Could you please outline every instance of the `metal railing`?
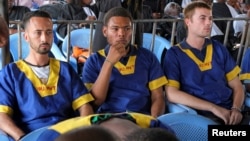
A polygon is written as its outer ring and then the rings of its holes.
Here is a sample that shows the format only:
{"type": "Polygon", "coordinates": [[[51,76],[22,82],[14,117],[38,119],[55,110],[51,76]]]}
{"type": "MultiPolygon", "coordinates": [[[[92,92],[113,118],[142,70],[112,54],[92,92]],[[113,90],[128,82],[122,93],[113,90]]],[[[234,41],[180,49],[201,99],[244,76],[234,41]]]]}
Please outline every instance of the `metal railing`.
{"type": "MultiPolygon", "coordinates": [[[[229,32],[231,23],[236,20],[242,20],[246,21],[246,24],[243,31],[239,45],[239,49],[237,57],[236,63],[240,66],[241,59],[244,54],[245,50],[249,47],[250,41],[250,29],[249,25],[250,21],[250,18],[215,18],[217,19],[213,19],[213,21],[227,21],[227,24],[226,31],[224,31],[224,40],[223,45],[224,43],[225,47],[228,41],[229,32]]],[[[144,19],[140,20],[134,20],[132,25],[133,31],[131,43],[133,44],[135,41],[135,30],[137,26],[138,23],[147,23],[149,22],[153,24],[153,27],[152,32],[153,36],[151,44],[151,50],[155,49],[154,48],[154,38],[156,34],[157,25],[158,23],[167,22],[171,22],[172,24],[172,33],[170,41],[172,47],[175,43],[174,42],[174,37],[176,30],[176,26],[179,21],[184,20],[182,19],[144,19]]],[[[67,55],[66,60],[69,61],[70,51],[70,43],[71,37],[69,33],[71,32],[71,26],[72,24],[76,24],[85,23],[90,25],[91,32],[90,37],[90,52],[92,52],[93,42],[93,36],[94,24],[100,23],[102,21],[95,21],[75,20],[56,20],[52,22],[55,24],[63,24],[61,23],[67,24],[67,35],[68,40],[67,55]]],[[[21,25],[20,27],[21,22],[19,21],[9,21],[10,22],[8,23],[17,24],[19,34],[21,37],[21,25]]],[[[21,47],[21,38],[19,38],[18,45],[19,58],[22,58],[21,47]]]]}

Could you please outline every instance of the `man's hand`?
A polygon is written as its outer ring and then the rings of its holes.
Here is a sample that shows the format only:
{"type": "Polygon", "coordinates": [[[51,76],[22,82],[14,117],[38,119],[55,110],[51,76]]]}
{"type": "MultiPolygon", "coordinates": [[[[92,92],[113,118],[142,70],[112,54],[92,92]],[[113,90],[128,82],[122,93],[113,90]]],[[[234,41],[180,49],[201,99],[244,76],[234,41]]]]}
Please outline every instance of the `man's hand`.
{"type": "Polygon", "coordinates": [[[127,54],[127,50],[124,44],[120,43],[113,45],[110,46],[109,52],[107,57],[109,61],[113,62],[114,64],[119,61],[121,57],[125,56],[127,54]]]}

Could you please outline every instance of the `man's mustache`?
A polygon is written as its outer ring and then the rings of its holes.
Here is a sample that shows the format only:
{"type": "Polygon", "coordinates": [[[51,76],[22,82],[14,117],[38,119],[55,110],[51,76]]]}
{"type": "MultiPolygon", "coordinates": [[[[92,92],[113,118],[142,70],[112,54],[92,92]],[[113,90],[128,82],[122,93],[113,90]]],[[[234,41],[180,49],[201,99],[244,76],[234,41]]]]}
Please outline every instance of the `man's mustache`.
{"type": "Polygon", "coordinates": [[[52,44],[47,43],[44,43],[40,44],[40,46],[45,45],[51,46],[50,45],[52,44]]]}

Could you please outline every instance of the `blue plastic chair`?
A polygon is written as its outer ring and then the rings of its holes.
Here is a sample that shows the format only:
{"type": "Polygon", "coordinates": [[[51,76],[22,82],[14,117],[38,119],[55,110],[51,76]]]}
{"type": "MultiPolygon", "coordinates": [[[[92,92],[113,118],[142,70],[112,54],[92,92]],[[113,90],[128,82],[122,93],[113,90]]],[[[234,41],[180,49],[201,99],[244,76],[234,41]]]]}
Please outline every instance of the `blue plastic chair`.
{"type": "Polygon", "coordinates": [[[29,133],[23,137],[20,141],[36,141],[42,133],[48,129],[48,126],[44,127],[43,127],[35,130],[29,133]]]}
{"type": "MultiPolygon", "coordinates": [[[[18,53],[18,44],[19,36],[18,38],[19,34],[17,33],[10,35],[10,52],[13,58],[13,61],[15,61],[19,60],[18,53]]],[[[51,49],[51,52],[55,58],[59,60],[66,61],[66,59],[62,53],[57,45],[53,42],[51,49]]],[[[26,58],[29,53],[29,46],[25,39],[24,40],[23,33],[21,33],[21,50],[22,54],[21,59],[26,58]]]]}
{"type": "Polygon", "coordinates": [[[0,141],[14,141],[14,139],[6,134],[4,131],[0,130],[0,141]]]}
{"type": "MultiPolygon", "coordinates": [[[[245,74],[249,73],[250,69],[249,70],[250,64],[249,66],[250,62],[250,50],[249,46],[248,49],[247,47],[242,57],[241,66],[240,65],[242,73],[245,74]]],[[[244,105],[248,108],[250,108],[250,93],[247,92],[244,84],[243,87],[245,91],[245,98],[244,105]]],[[[246,78],[243,78],[242,82],[244,83],[242,84],[249,83],[250,81],[250,80],[246,78]]],[[[242,80],[241,76],[242,77],[240,73],[240,77],[242,80]]]]}
{"type": "MultiPolygon", "coordinates": [[[[166,39],[160,36],[156,35],[155,34],[155,39],[154,43],[153,52],[151,48],[151,47],[153,40],[153,34],[149,33],[143,33],[143,47],[149,50],[151,50],[156,56],[160,63],[162,63],[163,56],[164,50],[168,50],[171,46],[171,43],[166,39]]],[[[197,114],[197,112],[191,108],[188,107],[180,104],[176,104],[168,102],[167,103],[166,107],[167,105],[168,112],[172,113],[185,112],[195,114],[197,114]]]]}
{"type": "MultiPolygon", "coordinates": [[[[19,36],[18,38],[19,34],[17,33],[10,35],[9,39],[10,39],[9,45],[10,47],[10,52],[12,56],[13,60],[14,61],[15,61],[19,60],[18,53],[18,46],[19,36]]],[[[23,36],[23,34],[22,32],[20,37],[21,37],[22,56],[21,58],[25,58],[28,55],[29,51],[28,43],[25,40],[23,36]]]]}
{"type": "Polygon", "coordinates": [[[155,35],[154,45],[153,50],[151,48],[151,47],[153,40],[153,35],[149,33],[143,33],[143,45],[142,45],[143,47],[148,49],[150,50],[155,54],[157,58],[160,62],[160,64],[162,60],[162,56],[165,49],[169,49],[171,47],[171,43],[166,39],[158,35],[155,35]]]}
{"type": "MultiPolygon", "coordinates": [[[[87,49],[90,47],[90,41],[91,29],[87,28],[80,28],[82,29],[78,29],[71,31],[70,40],[71,41],[70,45],[70,49],[75,46],[81,47],[87,49]]],[[[67,55],[68,40],[68,36],[67,34],[63,41],[62,46],[62,51],[65,56],[67,55]]],[[[93,29],[93,36],[95,31],[93,29]]]]}
{"type": "MultiPolygon", "coordinates": [[[[151,50],[156,56],[160,63],[162,63],[163,56],[164,50],[168,50],[171,46],[171,43],[166,39],[160,36],[156,35],[155,34],[155,39],[154,43],[153,52],[151,48],[151,47],[153,40],[153,34],[149,33],[143,33],[143,47],[149,50],[151,50]]],[[[168,112],[172,113],[185,112],[193,114],[197,114],[197,112],[193,109],[186,106],[180,104],[176,104],[168,102],[167,103],[166,107],[167,105],[168,112]]]]}
{"type": "MultiPolygon", "coordinates": [[[[71,31],[70,40],[71,44],[70,42],[69,55],[73,54],[72,53],[72,47],[76,46],[79,47],[86,48],[84,49],[90,48],[90,41],[91,29],[87,28],[81,28],[83,29],[78,29],[71,31]]],[[[67,34],[63,40],[62,47],[62,51],[65,56],[67,56],[68,40],[68,36],[67,34]]],[[[78,72],[77,60],[74,57],[70,56],[69,59],[70,62],[76,71],[78,72]]],[[[94,29],[93,31],[93,36],[94,34],[94,29]]]]}
{"type": "Polygon", "coordinates": [[[186,113],[182,112],[184,113],[171,113],[163,115],[159,117],[158,118],[162,124],[164,124],[172,128],[176,134],[176,135],[179,140],[180,141],[207,141],[208,139],[208,125],[218,125],[217,123],[210,119],[199,115],[186,113]]]}

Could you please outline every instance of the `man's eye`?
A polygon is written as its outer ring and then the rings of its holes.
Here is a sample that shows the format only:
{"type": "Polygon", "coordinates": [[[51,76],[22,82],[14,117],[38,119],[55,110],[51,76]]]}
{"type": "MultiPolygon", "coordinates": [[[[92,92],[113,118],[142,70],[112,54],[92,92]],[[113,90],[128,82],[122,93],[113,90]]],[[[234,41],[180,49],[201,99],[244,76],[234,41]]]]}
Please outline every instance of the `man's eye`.
{"type": "Polygon", "coordinates": [[[41,32],[35,32],[36,35],[41,35],[41,32]]]}
{"type": "Polygon", "coordinates": [[[46,33],[47,35],[51,35],[52,33],[52,31],[47,31],[46,33]]]}
{"type": "Polygon", "coordinates": [[[128,27],[124,29],[127,31],[131,30],[131,27],[128,27]]]}
{"type": "Polygon", "coordinates": [[[112,28],[113,31],[117,31],[119,29],[117,28],[112,28]]]}

